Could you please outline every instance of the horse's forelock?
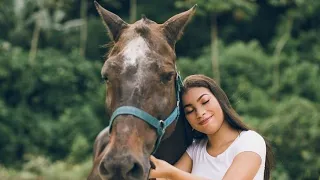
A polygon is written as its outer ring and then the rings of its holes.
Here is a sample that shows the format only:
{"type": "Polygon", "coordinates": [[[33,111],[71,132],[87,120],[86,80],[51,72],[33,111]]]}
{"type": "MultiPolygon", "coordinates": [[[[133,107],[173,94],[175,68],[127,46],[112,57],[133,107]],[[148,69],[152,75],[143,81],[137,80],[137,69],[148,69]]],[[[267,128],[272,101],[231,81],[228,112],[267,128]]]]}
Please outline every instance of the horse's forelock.
{"type": "Polygon", "coordinates": [[[147,25],[143,24],[140,24],[135,27],[135,32],[141,36],[145,38],[147,38],[150,33],[151,30],[150,29],[147,25]]]}
{"type": "Polygon", "coordinates": [[[119,40],[115,42],[116,41],[113,41],[103,46],[105,48],[109,48],[109,50],[105,55],[104,57],[107,58],[111,56],[119,54],[128,43],[133,40],[132,37],[136,37],[140,36],[144,38],[144,39],[148,39],[150,38],[151,30],[148,24],[149,24],[149,20],[140,20],[133,24],[129,27],[122,31],[122,32],[119,37],[119,40]]]}

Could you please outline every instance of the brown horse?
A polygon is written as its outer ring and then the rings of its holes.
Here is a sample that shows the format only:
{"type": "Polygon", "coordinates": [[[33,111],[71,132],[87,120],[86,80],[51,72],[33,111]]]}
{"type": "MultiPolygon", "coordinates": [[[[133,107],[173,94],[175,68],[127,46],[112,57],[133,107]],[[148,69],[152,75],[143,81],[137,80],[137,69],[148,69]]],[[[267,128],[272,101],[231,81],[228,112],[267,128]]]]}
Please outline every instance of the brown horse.
{"type": "Polygon", "coordinates": [[[114,41],[114,46],[110,51],[101,71],[102,76],[106,81],[107,92],[106,101],[106,105],[109,113],[113,115],[111,119],[111,124],[97,136],[94,146],[94,158],[92,171],[88,177],[89,180],[147,180],[151,166],[149,157],[156,149],[155,156],[165,160],[172,164],[178,160],[192,141],[190,134],[190,127],[186,121],[177,121],[177,116],[171,116],[178,112],[179,94],[177,83],[178,76],[175,64],[176,57],[175,52],[175,44],[181,35],[184,28],[194,13],[195,6],[189,10],[174,16],[162,24],[158,24],[144,17],[133,24],[128,24],[116,15],[106,10],[95,1],[96,7],[100,15],[108,30],[110,38],[114,41]],[[144,115],[147,114],[157,122],[150,123],[135,113],[116,113],[124,106],[138,109],[139,113],[144,115]],[[168,116],[174,119],[173,124],[166,124],[168,116]],[[157,146],[163,134],[163,138],[158,149],[157,146]],[[151,125],[159,122],[159,126],[151,125]],[[163,126],[169,126],[164,129],[163,126]]]}

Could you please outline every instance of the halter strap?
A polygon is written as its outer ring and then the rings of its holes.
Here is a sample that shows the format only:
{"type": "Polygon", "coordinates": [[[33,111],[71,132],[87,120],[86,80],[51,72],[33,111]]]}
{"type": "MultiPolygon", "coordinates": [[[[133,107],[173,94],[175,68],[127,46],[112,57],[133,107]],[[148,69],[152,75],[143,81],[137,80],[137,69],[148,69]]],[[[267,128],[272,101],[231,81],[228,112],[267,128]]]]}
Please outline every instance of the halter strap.
{"type": "Polygon", "coordinates": [[[113,113],[110,120],[109,127],[109,133],[111,133],[112,125],[117,116],[122,115],[132,115],[137,117],[146,122],[150,125],[156,129],[158,138],[157,139],[154,150],[153,150],[152,154],[154,154],[158,148],[160,144],[162,138],[165,133],[166,128],[170,125],[177,119],[178,119],[180,112],[179,108],[180,98],[180,93],[182,85],[182,81],[180,76],[178,72],[177,74],[175,83],[176,89],[176,106],[175,108],[169,116],[169,117],[164,120],[159,120],[148,113],[138,108],[131,106],[122,106],[116,109],[113,113]]]}

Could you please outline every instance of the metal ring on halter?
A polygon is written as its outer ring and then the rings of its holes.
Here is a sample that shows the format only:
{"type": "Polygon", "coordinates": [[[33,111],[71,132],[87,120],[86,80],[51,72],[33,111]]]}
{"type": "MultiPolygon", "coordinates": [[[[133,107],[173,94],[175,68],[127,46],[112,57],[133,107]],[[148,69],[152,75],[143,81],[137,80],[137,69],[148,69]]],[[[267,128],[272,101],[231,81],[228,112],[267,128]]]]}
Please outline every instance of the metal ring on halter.
{"type": "Polygon", "coordinates": [[[162,120],[159,121],[160,125],[159,127],[161,128],[162,134],[162,136],[165,132],[165,122],[162,120]]]}

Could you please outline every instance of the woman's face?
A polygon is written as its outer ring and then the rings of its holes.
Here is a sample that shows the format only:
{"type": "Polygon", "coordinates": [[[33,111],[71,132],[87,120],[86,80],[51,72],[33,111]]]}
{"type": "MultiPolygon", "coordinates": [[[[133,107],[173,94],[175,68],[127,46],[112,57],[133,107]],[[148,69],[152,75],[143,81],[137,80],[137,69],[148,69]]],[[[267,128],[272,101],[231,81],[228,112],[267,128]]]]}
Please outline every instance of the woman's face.
{"type": "Polygon", "coordinates": [[[213,134],[218,131],[222,124],[223,124],[224,120],[223,112],[219,103],[215,97],[208,88],[201,87],[195,87],[190,89],[184,93],[182,97],[184,109],[185,114],[188,121],[192,127],[196,130],[205,134],[213,134]]]}

